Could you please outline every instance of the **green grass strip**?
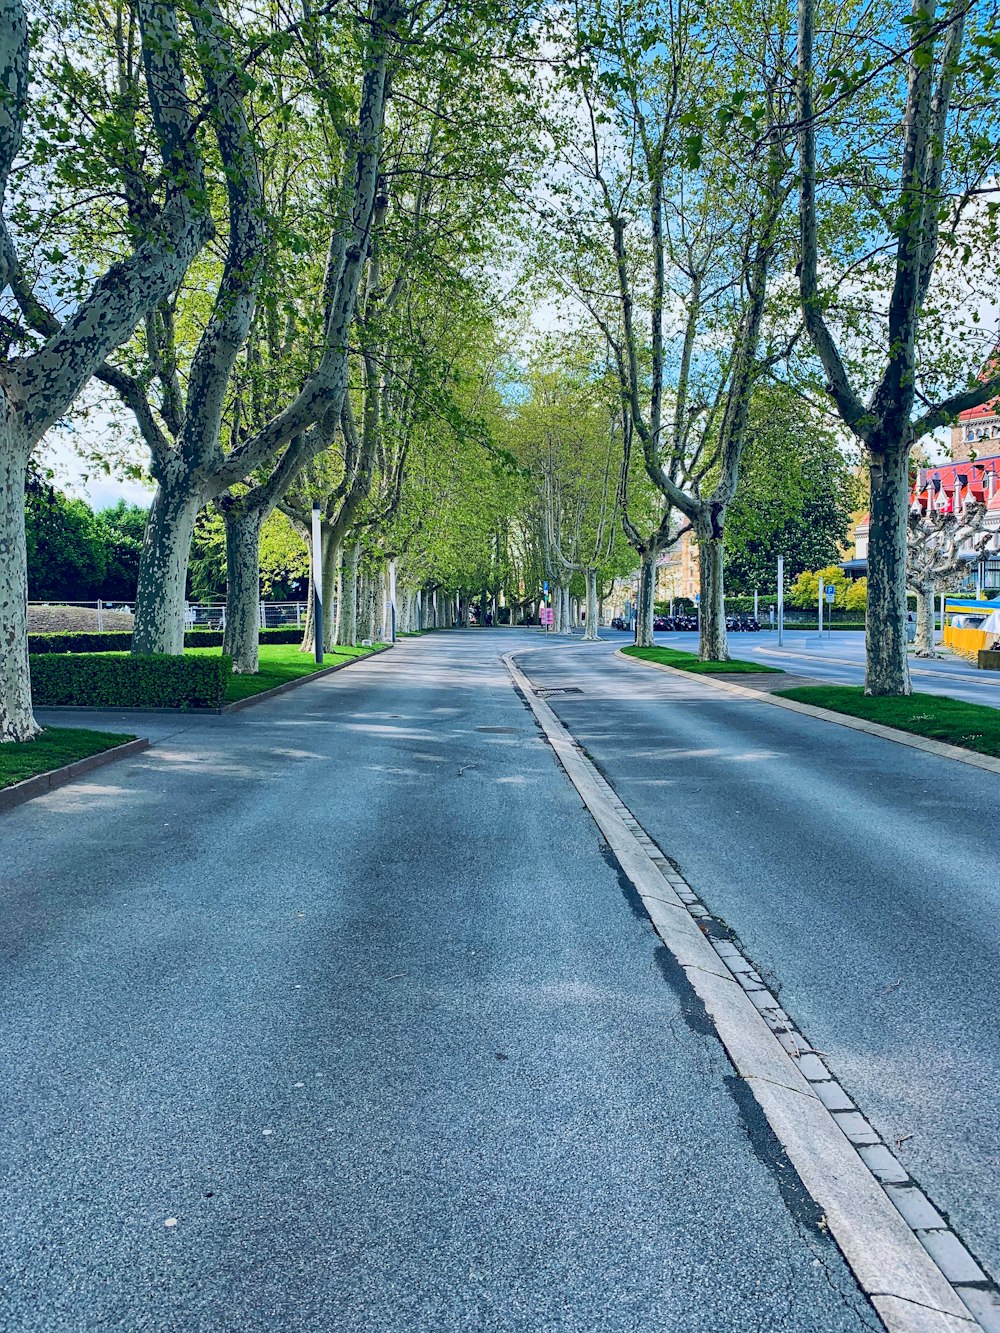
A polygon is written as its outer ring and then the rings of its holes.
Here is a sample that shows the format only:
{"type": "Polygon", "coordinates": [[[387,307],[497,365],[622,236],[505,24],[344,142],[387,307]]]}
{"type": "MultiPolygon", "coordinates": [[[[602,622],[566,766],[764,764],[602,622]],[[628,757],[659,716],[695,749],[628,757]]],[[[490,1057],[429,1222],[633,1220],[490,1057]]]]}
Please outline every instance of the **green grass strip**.
{"type": "Polygon", "coordinates": [[[49,728],[33,740],[22,743],[8,743],[0,745],[0,789],[4,788],[134,740],[135,736],[72,728],[49,728]]]}
{"type": "Polygon", "coordinates": [[[829,686],[823,685],[793,688],[774,692],[781,697],[839,712],[995,757],[1000,757],[1000,709],[935,695],[917,693],[902,697],[865,696],[861,686],[829,686]]]}
{"type": "Polygon", "coordinates": [[[632,645],[620,650],[626,655],[645,661],[653,662],[698,674],[736,674],[759,673],[783,674],[781,670],[753,661],[734,659],[726,661],[701,661],[695,653],[660,647],[639,647],[632,645]]]}
{"type": "MultiPolygon", "coordinates": [[[[302,652],[297,645],[261,644],[259,650],[259,672],[254,675],[232,675],[227,684],[225,695],[226,702],[234,702],[266,691],[288,682],[371,654],[380,644],[369,647],[338,647],[335,651],[325,652],[323,664],[317,664],[312,653],[302,652]]],[[[219,654],[220,648],[186,649],[185,655],[202,654],[219,654]]]]}

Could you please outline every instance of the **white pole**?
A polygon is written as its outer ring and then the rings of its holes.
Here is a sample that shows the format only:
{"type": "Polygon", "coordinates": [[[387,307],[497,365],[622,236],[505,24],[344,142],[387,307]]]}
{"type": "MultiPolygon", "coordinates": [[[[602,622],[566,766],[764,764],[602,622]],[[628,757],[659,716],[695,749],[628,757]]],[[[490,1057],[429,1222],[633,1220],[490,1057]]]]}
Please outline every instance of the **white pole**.
{"type": "Polygon", "coordinates": [[[312,513],[312,571],[314,606],[314,646],[316,663],[322,663],[324,659],[324,640],[322,570],[321,519],[319,503],[314,501],[312,513]]]}
{"type": "Polygon", "coordinates": [[[97,599],[97,632],[103,632],[104,627],[103,612],[103,603],[101,599],[97,599]]]}
{"type": "Polygon", "coordinates": [[[396,639],[397,610],[396,605],[396,572],[394,560],[390,559],[389,564],[389,593],[390,615],[390,642],[394,643],[396,639]]]}
{"type": "Polygon", "coordinates": [[[822,639],[823,633],[823,607],[825,596],[825,578],[821,575],[818,582],[818,631],[820,639],[822,639]]]}
{"type": "Polygon", "coordinates": [[[758,610],[759,612],[758,599],[758,591],[755,587],[754,594],[754,606],[753,615],[754,621],[759,623],[759,617],[758,610]]]}
{"type": "Polygon", "coordinates": [[[777,563],[777,639],[778,647],[782,646],[783,640],[784,616],[784,585],[783,556],[779,556],[777,563]]]}

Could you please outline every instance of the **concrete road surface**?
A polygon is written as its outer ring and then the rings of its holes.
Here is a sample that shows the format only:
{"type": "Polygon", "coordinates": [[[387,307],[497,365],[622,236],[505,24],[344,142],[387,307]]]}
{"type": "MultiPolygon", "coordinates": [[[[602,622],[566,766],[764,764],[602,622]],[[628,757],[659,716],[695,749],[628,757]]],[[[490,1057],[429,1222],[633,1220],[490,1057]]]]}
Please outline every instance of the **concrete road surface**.
{"type": "MultiPolygon", "coordinates": [[[[0,1120],[3,1124],[0,1325],[6,1333],[94,1330],[623,1330],[862,1330],[878,1323],[676,968],[672,967],[501,666],[498,654],[537,635],[434,635],[238,715],[184,720],[85,715],[86,723],[155,732],[152,750],[9,812],[0,819],[0,1120]]],[[[604,649],[569,648],[537,666],[599,684],[568,715],[608,738],[594,741],[647,817],[658,818],[708,895],[727,898],[757,952],[787,972],[789,1005],[832,1032],[832,1052],[860,1088],[877,1057],[885,1090],[900,1089],[917,1153],[948,1130],[940,1081],[963,1084],[950,1121],[972,1136],[948,1182],[960,1181],[992,1111],[971,1057],[983,1047],[987,889],[954,896],[951,860],[977,854],[970,821],[983,810],[984,774],[950,774],[946,807],[911,752],[870,751],[848,732],[807,761],[791,741],[714,698],[677,709],[659,681],[631,701],[604,649]],[[739,833],[712,787],[721,775],[730,805],[748,811],[739,833]],[[911,884],[917,849],[935,856],[911,884]],[[873,821],[886,812],[904,822],[881,831],[873,821]],[[912,960],[896,991],[897,957],[912,960]]]]}
{"type": "Polygon", "coordinates": [[[733,928],[794,1021],[828,1060],[847,1090],[996,1278],[1000,1273],[1000,878],[997,855],[1000,776],[724,691],[694,677],[678,678],[614,656],[610,644],[586,645],[564,639],[517,657],[523,669],[537,685],[580,690],[547,701],[597,763],[645,829],[675,861],[707,906],[733,928]]]}

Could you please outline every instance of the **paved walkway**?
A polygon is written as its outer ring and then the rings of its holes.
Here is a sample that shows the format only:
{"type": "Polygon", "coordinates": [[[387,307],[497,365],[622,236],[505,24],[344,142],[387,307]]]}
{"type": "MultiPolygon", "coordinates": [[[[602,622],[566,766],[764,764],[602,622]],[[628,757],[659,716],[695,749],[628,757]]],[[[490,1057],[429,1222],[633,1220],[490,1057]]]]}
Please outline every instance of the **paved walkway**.
{"type": "Polygon", "coordinates": [[[861,1330],[878,1324],[685,986],[603,855],[597,833],[499,664],[499,653],[538,636],[469,634],[420,640],[246,712],[215,719],[168,719],[150,752],[13,810],[0,820],[2,1226],[0,1326],[8,1333],[66,1330],[317,1330],[861,1330]]]}

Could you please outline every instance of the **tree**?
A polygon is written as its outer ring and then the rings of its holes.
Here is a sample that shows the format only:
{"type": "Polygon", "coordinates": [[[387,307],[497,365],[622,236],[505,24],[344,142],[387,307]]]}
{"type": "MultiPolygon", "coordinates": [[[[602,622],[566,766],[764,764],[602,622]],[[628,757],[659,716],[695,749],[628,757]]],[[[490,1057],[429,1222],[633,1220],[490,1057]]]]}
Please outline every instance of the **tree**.
{"type": "MultiPolygon", "coordinates": [[[[743,30],[744,12],[673,7],[650,0],[626,11],[602,4],[577,17],[568,82],[580,100],[584,134],[575,122],[565,136],[563,147],[580,187],[564,206],[561,227],[577,237],[570,284],[589,309],[606,339],[618,372],[627,418],[649,478],[666,502],[659,537],[677,537],[674,512],[697,534],[701,587],[700,654],[704,660],[728,657],[723,596],[723,546],[726,512],[735,494],[751,394],[760,377],[782,357],[787,337],[773,337],[768,325],[772,275],[784,242],[790,175],[784,125],[787,115],[781,9],[768,12],[774,31],[743,30]],[[732,78],[742,78],[751,111],[731,115],[729,92],[732,78]],[[603,220],[606,250],[602,255],[593,232],[595,209],[603,220]],[[610,278],[617,292],[617,312],[611,317],[604,295],[610,278]],[[648,335],[641,332],[640,316],[648,316],[648,335]]],[[[648,582],[655,567],[655,548],[642,555],[648,582]]]]}
{"type": "Polygon", "coordinates": [[[99,511],[96,516],[103,533],[106,562],[106,571],[100,594],[103,599],[132,602],[135,597],[142,546],[148,511],[142,506],[120,499],[116,504],[99,511]]]}
{"type": "Polygon", "coordinates": [[[847,608],[853,585],[841,569],[833,564],[817,571],[804,571],[797,577],[789,591],[788,600],[792,606],[818,611],[819,586],[821,579],[826,587],[832,586],[835,590],[834,607],[847,608]]]}
{"type": "Polygon", "coordinates": [[[725,543],[726,584],[735,591],[746,593],[775,587],[777,557],[783,555],[785,575],[792,580],[801,572],[836,563],[848,534],[859,486],[836,436],[802,398],[778,386],[764,386],[752,401],[739,488],[727,515],[725,543]]]}
{"type": "MultiPolygon", "coordinates": [[[[273,512],[263,523],[260,534],[259,575],[253,602],[255,631],[259,628],[259,601],[261,597],[277,600],[304,600],[304,586],[308,573],[308,550],[305,542],[283,513],[273,512]]],[[[212,507],[208,507],[198,515],[192,544],[189,571],[189,587],[191,598],[200,602],[216,602],[225,599],[227,588],[227,535],[223,517],[212,507]]]]}
{"type": "Polygon", "coordinates": [[[832,25],[838,37],[826,43],[821,67],[813,58],[817,0],[799,0],[797,96],[800,197],[800,290],[805,322],[836,410],[866,450],[870,478],[866,694],[903,696],[911,691],[906,656],[906,578],[908,459],[912,445],[965,410],[1000,394],[1000,362],[980,374],[985,355],[969,366],[968,320],[961,313],[968,277],[996,250],[996,206],[983,207],[981,195],[997,161],[996,44],[987,11],[979,19],[967,0],[914,0],[909,15],[888,26],[882,9],[858,6],[832,25]],[[905,67],[905,89],[900,96],[901,67],[905,67]]]}
{"type": "MultiPolygon", "coordinates": [[[[269,248],[256,146],[244,108],[228,32],[217,10],[207,3],[199,34],[210,55],[205,66],[206,83],[228,112],[218,146],[224,170],[228,245],[210,314],[193,351],[182,403],[175,368],[177,346],[166,321],[157,329],[158,341],[147,349],[151,370],[159,373],[161,392],[155,406],[133,377],[122,396],[135,415],[152,457],[152,471],[157,483],[140,569],[133,653],[183,651],[183,600],[194,519],[202,507],[283,450],[288,451],[309,433],[326,437],[339,418],[346,388],[347,340],[367,251],[375,201],[388,69],[400,17],[391,0],[372,0],[364,51],[364,72],[348,173],[337,193],[322,295],[323,347],[316,365],[288,404],[246,436],[238,435],[227,453],[222,440],[223,415],[234,367],[250,331],[258,291],[269,248]]],[[[258,584],[255,560],[251,582],[258,584]]]]}
{"type": "Polygon", "coordinates": [[[540,350],[525,382],[530,396],[519,405],[511,423],[512,449],[530,473],[535,486],[535,506],[546,573],[553,589],[556,632],[568,632],[572,628],[567,611],[572,584],[582,577],[586,602],[585,639],[598,639],[598,586],[632,565],[623,555],[624,539],[618,516],[621,443],[617,433],[618,405],[608,376],[587,363],[587,346],[551,342],[540,350]]]}
{"type": "MultiPolygon", "coordinates": [[[[329,643],[354,643],[358,636],[355,608],[372,600],[358,593],[358,579],[382,585],[378,567],[389,553],[382,550],[378,532],[390,522],[401,500],[403,476],[414,430],[427,411],[445,411],[451,353],[440,350],[441,339],[461,324],[462,307],[478,299],[478,290],[495,279],[487,267],[498,220],[511,217],[510,192],[520,177],[530,118],[523,114],[530,85],[524,76],[511,76],[523,30],[487,5],[477,3],[452,14],[444,8],[420,28],[420,41],[402,44],[391,65],[392,94],[383,134],[380,185],[358,304],[349,369],[352,383],[338,422],[329,416],[324,430],[301,435],[270,468],[261,468],[249,485],[230,488],[216,500],[226,517],[229,547],[227,646],[239,671],[256,670],[256,625],[253,609],[256,535],[263,517],[278,505],[307,533],[313,501],[321,504],[321,559],[328,604],[337,586],[337,621],[325,625],[329,643]]],[[[281,369],[273,338],[260,349],[268,372],[281,369]]],[[[312,642],[311,614],[303,643],[312,642]]]]}
{"type": "MultiPolygon", "coordinates": [[[[0,209],[0,294],[11,291],[23,324],[9,318],[0,377],[0,742],[30,740],[39,730],[32,714],[28,663],[26,614],[25,479],[30,455],[42,436],[59,420],[114,349],[128,338],[147,312],[175,288],[212,231],[204,199],[202,158],[184,66],[182,34],[176,7],[167,0],[136,0],[137,42],[144,70],[136,85],[146,98],[158,171],[152,212],[131,227],[123,252],[69,308],[64,322],[40,305],[10,225],[11,181],[24,147],[44,177],[46,161],[72,169],[79,164],[70,132],[56,121],[48,132],[29,91],[29,28],[22,0],[0,0],[0,209]],[[20,355],[11,355],[11,346],[24,348],[20,355]]],[[[69,267],[85,274],[88,265],[73,266],[58,246],[42,257],[47,269],[42,290],[55,289],[69,267]]]]}
{"type": "Polygon", "coordinates": [[[959,511],[943,512],[931,508],[926,513],[917,501],[911,507],[908,519],[906,577],[908,587],[912,588],[917,597],[916,656],[934,657],[933,617],[935,595],[953,588],[956,580],[966,575],[970,563],[963,556],[963,551],[977,556],[985,550],[994,532],[986,527],[986,508],[982,503],[970,502],[959,511]]]}
{"type": "Polygon", "coordinates": [[[27,483],[25,513],[28,597],[34,600],[86,601],[98,597],[106,576],[107,558],[104,530],[85,501],[68,497],[56,490],[32,469],[27,483]]]}

